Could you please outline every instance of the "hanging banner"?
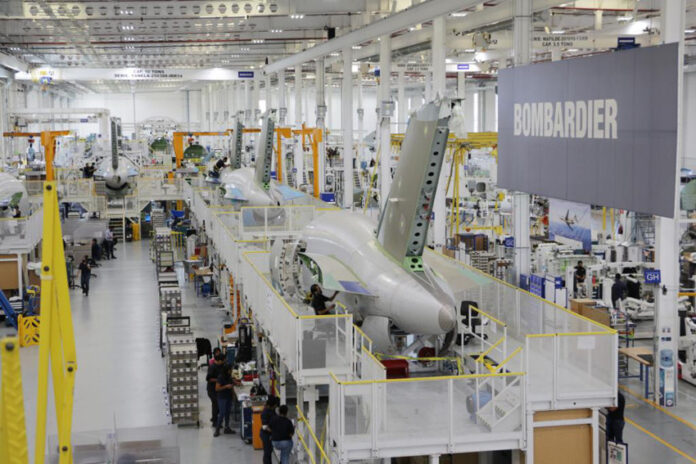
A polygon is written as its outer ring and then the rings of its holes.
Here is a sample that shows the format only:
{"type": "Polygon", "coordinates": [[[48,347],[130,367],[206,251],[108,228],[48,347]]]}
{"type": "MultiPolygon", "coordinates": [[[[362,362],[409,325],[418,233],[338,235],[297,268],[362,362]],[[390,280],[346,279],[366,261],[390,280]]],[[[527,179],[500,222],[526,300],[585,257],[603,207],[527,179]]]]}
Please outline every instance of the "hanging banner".
{"type": "Polygon", "coordinates": [[[667,217],[674,215],[674,187],[676,180],[678,44],[668,44],[502,70],[499,75],[499,148],[498,185],[503,188],[583,203],[612,207],[667,217]]]}
{"type": "MultiPolygon", "coordinates": [[[[113,80],[117,81],[126,80],[174,81],[181,80],[219,81],[241,79],[252,79],[255,71],[240,71],[224,68],[194,69],[150,68],[140,68],[130,67],[128,68],[86,68],[80,69],[64,68],[52,74],[52,79],[56,81],[62,80],[71,81],[89,81],[102,80],[106,81],[113,80]]],[[[14,75],[16,80],[31,80],[36,72],[27,73],[19,72],[14,75]]]]}
{"type": "Polygon", "coordinates": [[[591,228],[591,210],[590,205],[586,205],[555,199],[549,199],[549,238],[572,246],[580,247],[586,252],[590,252],[592,239],[591,228]]]}

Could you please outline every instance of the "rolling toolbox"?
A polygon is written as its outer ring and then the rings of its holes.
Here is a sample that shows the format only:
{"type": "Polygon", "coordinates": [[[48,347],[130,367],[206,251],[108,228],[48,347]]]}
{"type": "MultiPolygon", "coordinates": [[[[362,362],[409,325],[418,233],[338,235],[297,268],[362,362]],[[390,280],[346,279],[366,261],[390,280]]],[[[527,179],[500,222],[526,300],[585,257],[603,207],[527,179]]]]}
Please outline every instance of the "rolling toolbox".
{"type": "Polygon", "coordinates": [[[240,438],[246,443],[252,443],[253,437],[252,423],[253,419],[253,414],[251,405],[247,400],[240,405],[242,406],[241,423],[240,438]]]}

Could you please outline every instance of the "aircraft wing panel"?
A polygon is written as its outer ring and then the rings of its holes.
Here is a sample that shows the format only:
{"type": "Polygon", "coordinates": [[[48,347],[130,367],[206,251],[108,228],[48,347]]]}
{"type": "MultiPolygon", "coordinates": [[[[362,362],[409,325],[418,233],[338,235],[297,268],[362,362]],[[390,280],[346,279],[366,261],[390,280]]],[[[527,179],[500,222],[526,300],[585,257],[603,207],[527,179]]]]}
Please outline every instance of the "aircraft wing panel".
{"type": "Polygon", "coordinates": [[[286,185],[276,185],[275,190],[279,192],[282,196],[283,200],[288,201],[304,197],[305,194],[294,189],[286,185]]]}
{"type": "Polygon", "coordinates": [[[241,190],[235,187],[231,186],[226,186],[224,198],[239,201],[248,201],[241,190]]]}

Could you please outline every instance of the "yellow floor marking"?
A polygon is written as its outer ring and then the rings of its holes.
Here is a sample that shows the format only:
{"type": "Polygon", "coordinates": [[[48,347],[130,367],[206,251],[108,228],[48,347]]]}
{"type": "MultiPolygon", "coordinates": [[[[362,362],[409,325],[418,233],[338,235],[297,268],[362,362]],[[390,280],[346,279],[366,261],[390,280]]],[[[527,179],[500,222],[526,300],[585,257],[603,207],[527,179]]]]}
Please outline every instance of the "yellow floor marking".
{"type": "Polygon", "coordinates": [[[690,428],[696,431],[696,424],[693,423],[674,414],[651,400],[646,399],[641,395],[625,386],[621,385],[618,387],[634,397],[648,404],[654,408],[662,412],[672,418],[680,422],[690,428]]]}
{"type": "Polygon", "coordinates": [[[676,448],[676,447],[639,425],[631,419],[625,418],[625,422],[633,426],[639,430],[673,451],[689,461],[696,464],[696,459],[690,456],[686,453],[676,448]]]}

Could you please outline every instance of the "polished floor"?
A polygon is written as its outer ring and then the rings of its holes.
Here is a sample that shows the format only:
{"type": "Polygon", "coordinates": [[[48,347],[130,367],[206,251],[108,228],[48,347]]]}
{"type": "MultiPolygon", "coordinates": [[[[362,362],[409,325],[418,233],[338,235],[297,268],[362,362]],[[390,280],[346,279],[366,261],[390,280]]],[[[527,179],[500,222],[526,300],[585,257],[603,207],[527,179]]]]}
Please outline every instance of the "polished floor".
{"type": "MultiPolygon", "coordinates": [[[[76,380],[73,430],[77,434],[84,432],[120,430],[139,427],[168,425],[170,421],[165,403],[165,366],[158,347],[159,334],[158,293],[154,267],[148,256],[149,241],[120,244],[116,253],[118,259],[104,262],[93,272],[98,276],[91,280],[90,296],[83,296],[79,289],[70,290],[77,351],[78,369],[76,380]]],[[[261,461],[261,454],[241,441],[238,434],[214,438],[209,422],[210,404],[205,392],[204,380],[205,372],[200,370],[200,407],[201,427],[173,427],[180,449],[181,463],[248,463],[261,461]]],[[[191,316],[194,334],[198,337],[216,338],[224,313],[209,305],[209,299],[196,298],[192,283],[185,283],[184,300],[184,313],[191,316]]],[[[36,405],[38,347],[22,348],[23,381],[30,445],[32,452],[36,405]]],[[[55,433],[55,412],[49,410],[49,434],[55,433]]]]}
{"type": "MultiPolygon", "coordinates": [[[[166,426],[170,421],[165,403],[165,375],[164,362],[158,349],[158,297],[154,267],[148,256],[149,242],[127,243],[118,247],[116,261],[104,261],[95,271],[98,277],[92,280],[92,289],[88,297],[82,295],[79,289],[71,291],[72,310],[78,354],[78,372],[75,390],[74,431],[78,434],[85,432],[119,430],[148,426],[166,426]]],[[[641,464],[696,464],[696,388],[681,381],[677,408],[665,410],[641,398],[642,385],[636,378],[622,383],[627,400],[624,439],[629,445],[630,462],[641,464]]],[[[244,463],[261,462],[261,454],[242,442],[237,435],[214,438],[207,420],[210,414],[210,406],[205,395],[203,372],[201,372],[201,427],[172,427],[178,443],[182,463],[244,463]]],[[[184,313],[191,316],[195,335],[214,339],[224,315],[206,299],[196,297],[191,283],[184,283],[184,313]]],[[[23,377],[30,445],[33,451],[33,433],[35,421],[38,347],[22,348],[23,377]]],[[[49,433],[55,431],[55,414],[49,411],[49,433]]],[[[2,327],[0,334],[8,332],[2,327]]]]}

